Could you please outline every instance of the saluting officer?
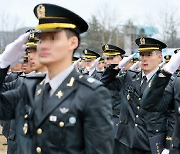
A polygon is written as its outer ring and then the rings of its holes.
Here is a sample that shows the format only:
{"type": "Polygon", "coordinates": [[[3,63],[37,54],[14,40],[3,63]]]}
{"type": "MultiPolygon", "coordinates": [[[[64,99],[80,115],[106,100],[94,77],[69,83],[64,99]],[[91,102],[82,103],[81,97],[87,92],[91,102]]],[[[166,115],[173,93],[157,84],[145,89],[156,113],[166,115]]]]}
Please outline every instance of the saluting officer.
{"type": "Polygon", "coordinates": [[[101,75],[97,73],[97,66],[99,62],[100,58],[100,54],[94,51],[89,49],[85,49],[84,51],[83,49],[84,58],[86,65],[85,71],[86,73],[87,74],[92,77],[98,80],[100,80],[100,77],[102,77],[98,75],[101,75]]]}
{"type": "Polygon", "coordinates": [[[165,139],[171,141],[171,146],[163,151],[162,154],[179,154],[180,152],[180,131],[179,127],[180,121],[179,114],[180,116],[180,104],[179,106],[180,98],[180,76],[179,72],[176,71],[180,65],[180,52],[174,55],[173,55],[169,62],[163,67],[162,71],[164,75],[164,76],[157,75],[152,81],[152,83],[146,90],[143,97],[143,103],[141,104],[142,108],[148,111],[152,112],[160,110],[163,111],[167,110],[168,106],[173,106],[175,111],[175,122],[173,135],[165,139]],[[171,78],[170,79],[170,74],[173,74],[171,78]]]}
{"type": "MultiPolygon", "coordinates": [[[[166,123],[167,125],[166,113],[161,111],[157,112],[150,112],[143,110],[140,106],[144,90],[147,86],[147,85],[151,80],[154,75],[159,69],[158,65],[161,63],[162,53],[161,54],[162,49],[166,47],[166,44],[158,40],[151,38],[136,38],[136,43],[139,47],[138,49],[140,54],[141,66],[142,71],[138,72],[129,70],[123,75],[118,77],[117,75],[119,71],[114,69],[110,67],[106,69],[101,80],[107,88],[111,90],[115,90],[120,92],[120,111],[119,118],[118,127],[115,139],[115,143],[114,152],[116,154],[151,154],[150,144],[153,144],[156,148],[156,144],[151,143],[151,136],[159,140],[160,134],[164,134],[166,131],[166,123]]],[[[119,65],[126,59],[124,59],[119,63],[119,65]]]]}
{"type": "MultiPolygon", "coordinates": [[[[34,9],[34,13],[39,20],[39,24],[36,28],[39,32],[39,38],[40,40],[37,49],[40,62],[47,67],[49,73],[45,76],[37,77],[26,77],[21,87],[0,94],[0,118],[9,119],[15,118],[17,122],[16,128],[18,145],[17,150],[17,154],[29,154],[36,153],[51,154],[55,153],[64,154],[75,153],[88,154],[111,154],[113,147],[113,127],[110,95],[107,89],[103,87],[101,83],[92,78],[84,76],[76,72],[72,64],[72,57],[73,53],[80,43],[79,35],[88,29],[87,23],[79,16],[71,11],[59,6],[51,4],[39,4],[34,9]]],[[[11,48],[6,49],[0,59],[0,74],[1,72],[0,84],[1,86],[9,65],[18,59],[19,59],[19,47],[26,39],[27,35],[25,34],[11,44],[11,48]],[[9,57],[9,55],[16,55],[13,57],[9,57]]]]}

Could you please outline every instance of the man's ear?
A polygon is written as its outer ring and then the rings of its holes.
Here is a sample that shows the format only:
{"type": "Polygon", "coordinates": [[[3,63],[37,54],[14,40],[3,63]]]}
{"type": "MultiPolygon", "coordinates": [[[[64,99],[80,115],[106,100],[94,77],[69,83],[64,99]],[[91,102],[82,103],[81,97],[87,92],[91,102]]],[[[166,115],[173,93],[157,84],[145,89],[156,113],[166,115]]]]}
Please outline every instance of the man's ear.
{"type": "Polygon", "coordinates": [[[73,37],[69,38],[70,47],[71,48],[69,49],[74,51],[78,46],[78,38],[75,36],[71,36],[73,37]]]}

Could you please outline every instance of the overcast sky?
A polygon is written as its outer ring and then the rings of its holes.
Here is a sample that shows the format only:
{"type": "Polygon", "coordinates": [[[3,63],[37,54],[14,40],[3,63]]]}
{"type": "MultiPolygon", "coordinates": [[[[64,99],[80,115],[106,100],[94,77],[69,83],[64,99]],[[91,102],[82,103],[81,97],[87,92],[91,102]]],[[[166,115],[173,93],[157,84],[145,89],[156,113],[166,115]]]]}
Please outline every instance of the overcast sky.
{"type": "MultiPolygon", "coordinates": [[[[34,15],[33,10],[34,6],[35,6],[40,3],[51,3],[59,5],[71,10],[78,14],[86,20],[88,21],[92,15],[94,15],[98,16],[98,11],[104,6],[106,6],[107,12],[110,8],[111,9],[117,10],[116,11],[119,16],[120,20],[122,23],[128,20],[128,19],[132,19],[135,24],[145,24],[143,19],[148,18],[151,20],[157,16],[158,15],[159,17],[159,11],[163,9],[165,9],[171,7],[172,10],[177,9],[180,5],[180,0],[1,0],[0,11],[0,18],[2,18],[2,15],[5,16],[8,14],[11,18],[16,16],[17,20],[16,24],[20,24],[24,26],[36,26],[38,22],[34,15]]],[[[13,24],[15,24],[12,22],[8,22],[13,24]]],[[[0,29],[1,27],[1,23],[0,23],[0,29]]]]}

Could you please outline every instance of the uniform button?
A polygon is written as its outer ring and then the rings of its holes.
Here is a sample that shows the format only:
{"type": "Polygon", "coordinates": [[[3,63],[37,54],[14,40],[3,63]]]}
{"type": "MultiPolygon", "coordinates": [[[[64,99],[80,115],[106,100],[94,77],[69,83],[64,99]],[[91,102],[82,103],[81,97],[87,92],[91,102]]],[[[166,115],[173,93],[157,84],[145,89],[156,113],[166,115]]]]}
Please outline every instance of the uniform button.
{"type": "Polygon", "coordinates": [[[140,109],[139,105],[138,107],[137,105],[137,109],[140,109]]]}
{"type": "Polygon", "coordinates": [[[139,124],[135,124],[136,128],[138,125],[139,124]]]}
{"type": "Polygon", "coordinates": [[[115,125],[118,126],[118,124],[115,125]]]}
{"type": "Polygon", "coordinates": [[[42,134],[42,129],[40,128],[37,129],[37,134],[42,134]]]}
{"type": "Polygon", "coordinates": [[[26,115],[25,113],[24,118],[27,119],[28,117],[27,113],[26,115]]]}
{"type": "Polygon", "coordinates": [[[136,118],[139,118],[139,115],[136,115],[136,118]]]}
{"type": "Polygon", "coordinates": [[[41,153],[41,148],[39,147],[37,147],[36,150],[37,153],[41,153]]]}
{"type": "Polygon", "coordinates": [[[172,146],[171,144],[172,148],[174,147],[173,143],[172,146]]]}
{"type": "Polygon", "coordinates": [[[141,100],[141,98],[138,99],[141,100]]]}
{"type": "Polygon", "coordinates": [[[60,127],[64,127],[64,122],[59,122],[59,125],[60,127]]]}
{"type": "Polygon", "coordinates": [[[180,115],[180,107],[178,107],[178,112],[180,115]]]}
{"type": "Polygon", "coordinates": [[[159,132],[159,130],[156,130],[156,132],[159,132]]]}

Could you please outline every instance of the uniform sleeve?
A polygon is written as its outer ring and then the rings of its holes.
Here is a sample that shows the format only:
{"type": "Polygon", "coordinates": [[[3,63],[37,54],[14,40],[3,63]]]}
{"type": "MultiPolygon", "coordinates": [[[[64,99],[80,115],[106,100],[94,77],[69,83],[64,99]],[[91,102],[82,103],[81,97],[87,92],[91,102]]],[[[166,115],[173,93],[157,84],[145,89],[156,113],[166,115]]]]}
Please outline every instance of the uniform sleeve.
{"type": "Polygon", "coordinates": [[[112,118],[112,107],[111,98],[109,93],[107,89],[102,86],[98,88],[89,96],[89,100],[85,108],[84,127],[84,131],[86,154],[112,154],[113,150],[113,145],[114,139],[113,130],[114,130],[112,118]]]}
{"type": "Polygon", "coordinates": [[[14,111],[15,113],[15,107],[18,101],[19,95],[19,91],[20,89],[19,88],[12,90],[9,86],[9,89],[7,85],[5,87],[3,83],[5,78],[8,70],[8,68],[5,69],[0,69],[0,75],[1,73],[0,80],[0,90],[1,88],[0,93],[0,119],[5,120],[13,119],[15,114],[14,111]]]}
{"type": "Polygon", "coordinates": [[[111,67],[106,68],[106,69],[102,75],[101,79],[100,80],[103,84],[104,86],[110,90],[115,90],[120,91],[121,88],[123,83],[123,78],[124,80],[125,75],[120,76],[122,77],[117,77],[117,76],[119,72],[119,70],[112,69],[114,68],[110,66],[111,67]]]}

